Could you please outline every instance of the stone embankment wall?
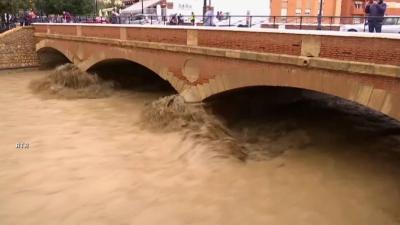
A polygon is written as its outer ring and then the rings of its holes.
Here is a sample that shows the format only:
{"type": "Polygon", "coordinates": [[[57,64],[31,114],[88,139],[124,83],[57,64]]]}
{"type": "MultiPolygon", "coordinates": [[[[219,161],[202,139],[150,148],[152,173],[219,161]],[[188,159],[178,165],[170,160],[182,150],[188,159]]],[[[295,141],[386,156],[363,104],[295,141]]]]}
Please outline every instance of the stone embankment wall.
{"type": "Polygon", "coordinates": [[[19,27],[0,34],[0,70],[5,69],[11,69],[22,68],[35,67],[39,66],[39,58],[35,50],[34,30],[33,27],[19,27]]]}

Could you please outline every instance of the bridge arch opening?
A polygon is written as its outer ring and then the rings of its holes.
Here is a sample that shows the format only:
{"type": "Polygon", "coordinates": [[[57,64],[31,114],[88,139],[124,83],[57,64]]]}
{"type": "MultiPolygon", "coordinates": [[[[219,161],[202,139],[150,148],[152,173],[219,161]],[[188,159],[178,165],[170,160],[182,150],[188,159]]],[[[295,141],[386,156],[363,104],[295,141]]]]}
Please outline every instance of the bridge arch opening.
{"type": "Polygon", "coordinates": [[[176,94],[177,92],[172,86],[169,82],[163,79],[157,74],[153,71],[146,67],[138,63],[125,59],[106,59],[95,64],[88,69],[87,72],[92,73],[96,73],[100,77],[105,80],[110,80],[114,81],[119,84],[119,88],[140,91],[147,91],[164,92],[167,94],[176,94]]]}
{"type": "Polygon", "coordinates": [[[282,153],[287,149],[300,149],[310,146],[324,146],[331,145],[338,150],[351,149],[378,151],[383,149],[396,151],[400,146],[400,122],[382,113],[357,103],[341,98],[323,93],[297,88],[269,86],[256,86],[234,89],[214,95],[204,100],[210,112],[222,120],[231,129],[238,133],[247,145],[262,146],[269,146],[268,154],[282,153]],[[376,146],[377,140],[386,139],[389,144],[385,146],[376,146]]]}
{"type": "Polygon", "coordinates": [[[50,47],[44,47],[37,51],[37,52],[39,59],[40,65],[40,69],[53,69],[57,67],[58,66],[68,63],[72,63],[70,59],[57,49],[50,47]]]}

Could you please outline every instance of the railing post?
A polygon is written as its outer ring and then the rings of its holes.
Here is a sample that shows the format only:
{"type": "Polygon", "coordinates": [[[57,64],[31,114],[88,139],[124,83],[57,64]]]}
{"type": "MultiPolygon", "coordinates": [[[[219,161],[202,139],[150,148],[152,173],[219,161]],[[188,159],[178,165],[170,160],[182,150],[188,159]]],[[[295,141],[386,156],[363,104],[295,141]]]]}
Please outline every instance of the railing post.
{"type": "Polygon", "coordinates": [[[324,1],[325,0],[320,0],[320,3],[318,17],[318,21],[317,30],[322,30],[321,24],[322,22],[322,9],[323,9],[322,5],[324,1]]]}
{"type": "Polygon", "coordinates": [[[276,24],[276,17],[274,15],[273,20],[273,28],[275,28],[276,24]]]}
{"type": "Polygon", "coordinates": [[[304,17],[300,16],[300,30],[302,30],[302,26],[303,18],[304,17]]]}

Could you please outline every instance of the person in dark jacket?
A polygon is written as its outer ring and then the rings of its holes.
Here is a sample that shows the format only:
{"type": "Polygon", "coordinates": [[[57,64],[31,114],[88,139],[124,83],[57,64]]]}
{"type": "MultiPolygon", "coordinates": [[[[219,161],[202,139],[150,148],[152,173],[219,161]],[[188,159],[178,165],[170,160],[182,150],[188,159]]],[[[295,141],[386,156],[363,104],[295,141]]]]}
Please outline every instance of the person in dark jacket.
{"type": "Polygon", "coordinates": [[[375,31],[377,33],[381,33],[382,23],[384,19],[385,12],[387,7],[386,3],[383,2],[383,0],[373,0],[368,3],[368,4],[365,9],[365,13],[369,14],[368,15],[368,20],[369,32],[372,33],[375,31]]]}

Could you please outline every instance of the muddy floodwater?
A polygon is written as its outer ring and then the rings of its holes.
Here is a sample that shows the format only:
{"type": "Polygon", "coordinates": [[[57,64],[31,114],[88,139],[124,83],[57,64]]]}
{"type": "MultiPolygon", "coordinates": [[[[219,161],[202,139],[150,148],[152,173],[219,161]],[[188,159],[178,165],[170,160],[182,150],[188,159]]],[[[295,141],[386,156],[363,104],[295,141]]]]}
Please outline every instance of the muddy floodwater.
{"type": "Polygon", "coordinates": [[[0,75],[0,225],[53,225],[57,224],[106,225],[274,225],[391,225],[400,224],[400,124],[395,121],[356,105],[336,99],[312,101],[290,106],[266,120],[247,119],[230,127],[242,137],[249,156],[245,162],[228,158],[210,157],[208,144],[183,138],[179,132],[155,132],[139,127],[140,113],[146,102],[153,101],[166,94],[155,92],[125,93],[106,98],[69,100],[59,99],[43,99],[31,93],[27,87],[32,79],[45,76],[49,72],[27,72],[0,75]],[[260,130],[278,126],[282,124],[296,124],[297,129],[282,129],[268,136],[260,130]],[[16,148],[16,143],[28,143],[30,148],[16,148]]]}

